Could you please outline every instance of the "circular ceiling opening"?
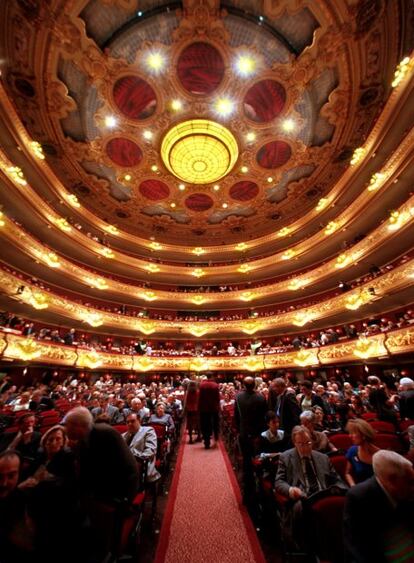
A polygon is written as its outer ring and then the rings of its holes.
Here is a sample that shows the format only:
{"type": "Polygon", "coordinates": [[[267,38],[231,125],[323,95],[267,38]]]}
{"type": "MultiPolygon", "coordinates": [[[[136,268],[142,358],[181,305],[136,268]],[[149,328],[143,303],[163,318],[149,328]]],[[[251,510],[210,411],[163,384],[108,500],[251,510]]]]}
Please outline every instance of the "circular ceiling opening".
{"type": "Polygon", "coordinates": [[[195,193],[186,198],[185,203],[188,209],[193,211],[200,212],[206,211],[212,207],[214,203],[212,198],[206,194],[200,193],[195,193]]]}
{"type": "Polygon", "coordinates": [[[266,79],[254,84],[247,92],[243,102],[245,115],[250,119],[256,122],[261,123],[269,122],[279,115],[285,105],[286,99],[286,92],[283,86],[274,80],[266,79]]]}
{"type": "Polygon", "coordinates": [[[161,144],[161,155],[164,163],[168,170],[179,179],[191,184],[209,184],[217,181],[230,172],[236,163],[239,153],[236,139],[228,129],[220,124],[209,120],[200,119],[187,121],[177,125],[168,131],[161,144]]]}
{"type": "Polygon", "coordinates": [[[221,55],[217,49],[208,43],[198,42],[190,45],[183,50],[179,57],[177,68],[177,73],[180,81],[186,90],[193,94],[210,94],[218,87],[222,80],[224,75],[224,62],[221,55]]]}
{"type": "Polygon", "coordinates": [[[106,152],[110,159],[116,164],[123,167],[131,167],[136,166],[141,162],[143,154],[139,146],[132,141],[126,138],[114,138],[109,141],[106,146],[106,152]]]}
{"type": "Polygon", "coordinates": [[[113,96],[115,103],[120,111],[127,117],[131,119],[142,120],[152,116],[156,109],[156,96],[152,87],[144,80],[136,76],[124,76],[115,83],[113,90],[113,96]]]}
{"type": "Polygon", "coordinates": [[[268,169],[272,169],[277,168],[283,165],[290,159],[291,155],[291,149],[289,144],[283,141],[273,141],[268,143],[261,147],[257,154],[256,158],[259,165],[264,168],[268,169]]]}

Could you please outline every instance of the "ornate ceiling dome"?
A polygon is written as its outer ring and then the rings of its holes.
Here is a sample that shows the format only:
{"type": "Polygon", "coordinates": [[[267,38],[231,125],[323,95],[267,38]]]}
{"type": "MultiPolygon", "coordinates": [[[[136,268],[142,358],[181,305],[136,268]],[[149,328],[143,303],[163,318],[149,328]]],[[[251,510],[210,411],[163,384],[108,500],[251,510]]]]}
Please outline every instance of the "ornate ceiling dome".
{"type": "Polygon", "coordinates": [[[377,36],[366,41],[367,58],[356,45],[383,13],[382,2],[367,2],[371,20],[364,19],[363,2],[351,2],[347,9],[342,2],[226,2],[188,0],[182,3],[91,0],[73,3],[53,12],[53,34],[43,25],[37,33],[31,23],[47,18],[47,10],[43,2],[17,2],[10,12],[17,12],[9,32],[17,46],[6,81],[32,136],[42,144],[55,175],[89,212],[129,233],[149,240],[154,234],[160,242],[217,245],[265,236],[314,208],[341,175],[351,149],[359,145],[370,128],[383,96],[380,84],[383,28],[378,25],[377,36]],[[32,66],[31,40],[43,33],[45,49],[36,53],[35,75],[24,71],[32,66]],[[207,129],[195,129],[197,123],[207,129]]]}

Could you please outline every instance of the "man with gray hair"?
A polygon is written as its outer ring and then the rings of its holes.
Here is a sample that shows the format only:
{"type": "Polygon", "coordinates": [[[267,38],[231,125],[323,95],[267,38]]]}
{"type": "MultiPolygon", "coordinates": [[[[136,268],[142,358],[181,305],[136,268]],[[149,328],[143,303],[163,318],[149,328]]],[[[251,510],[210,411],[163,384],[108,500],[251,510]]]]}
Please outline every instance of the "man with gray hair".
{"type": "Polygon", "coordinates": [[[64,421],[69,439],[73,445],[72,449],[77,457],[79,465],[79,477],[81,490],[89,496],[105,502],[116,502],[132,498],[138,487],[138,476],[137,465],[134,458],[122,437],[116,430],[106,424],[94,425],[93,417],[89,410],[84,407],[76,407],[66,414],[64,421]]]}
{"type": "Polygon", "coordinates": [[[304,410],[300,415],[300,420],[301,426],[308,429],[312,439],[312,449],[324,453],[331,451],[335,451],[338,449],[330,442],[326,433],[315,430],[316,417],[314,412],[309,410],[304,410]]]}
{"type": "Polygon", "coordinates": [[[402,420],[407,419],[414,419],[414,382],[411,378],[407,377],[402,377],[399,383],[399,406],[400,416],[402,420]]]}
{"type": "Polygon", "coordinates": [[[347,557],[347,561],[354,563],[385,563],[389,561],[414,561],[414,469],[411,462],[396,452],[385,450],[380,450],[373,455],[373,464],[374,476],[353,487],[349,490],[346,498],[344,516],[344,540],[347,557]]]}

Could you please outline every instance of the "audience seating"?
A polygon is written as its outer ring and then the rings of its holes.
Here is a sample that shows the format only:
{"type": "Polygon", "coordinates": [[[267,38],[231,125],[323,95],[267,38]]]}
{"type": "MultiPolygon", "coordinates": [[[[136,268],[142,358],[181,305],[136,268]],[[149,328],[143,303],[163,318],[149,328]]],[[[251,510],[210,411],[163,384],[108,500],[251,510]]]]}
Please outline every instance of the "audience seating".
{"type": "Polygon", "coordinates": [[[341,478],[345,481],[345,473],[347,464],[347,460],[345,456],[345,455],[340,454],[338,455],[334,455],[330,456],[330,460],[331,460],[333,466],[341,478]]]}
{"type": "Polygon", "coordinates": [[[312,544],[315,554],[320,562],[341,563],[344,561],[344,550],[342,529],[343,525],[343,513],[345,500],[345,496],[328,496],[315,502],[310,508],[310,521],[312,529],[311,535],[312,539],[312,544]]]}
{"type": "Polygon", "coordinates": [[[380,433],[386,433],[395,434],[396,429],[394,424],[391,422],[376,420],[371,420],[373,421],[369,421],[369,423],[372,427],[375,430],[380,433]]]}
{"type": "Polygon", "coordinates": [[[341,433],[338,433],[334,434],[330,434],[329,437],[330,442],[337,448],[340,450],[347,451],[349,447],[353,446],[352,440],[349,434],[341,433]]]}
{"type": "Polygon", "coordinates": [[[402,441],[398,435],[394,434],[382,433],[378,433],[375,437],[375,442],[374,440],[375,445],[381,449],[386,449],[395,451],[401,454],[405,453],[404,452],[404,446],[402,441]]]}

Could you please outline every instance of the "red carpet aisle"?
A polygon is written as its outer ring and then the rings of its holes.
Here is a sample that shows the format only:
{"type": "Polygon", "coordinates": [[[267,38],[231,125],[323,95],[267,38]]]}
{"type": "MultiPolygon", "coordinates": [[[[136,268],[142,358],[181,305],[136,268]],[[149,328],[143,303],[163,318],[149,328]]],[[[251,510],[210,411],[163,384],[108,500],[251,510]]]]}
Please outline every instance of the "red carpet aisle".
{"type": "Polygon", "coordinates": [[[212,563],[264,563],[264,558],[252,524],[245,509],[241,504],[240,492],[226,453],[222,446],[206,450],[198,443],[191,446],[187,444],[183,446],[178,458],[155,561],[157,563],[204,563],[208,561],[212,563]]]}

